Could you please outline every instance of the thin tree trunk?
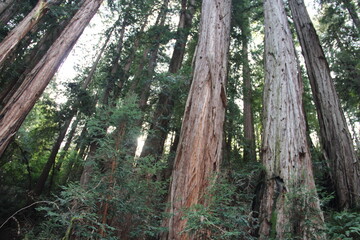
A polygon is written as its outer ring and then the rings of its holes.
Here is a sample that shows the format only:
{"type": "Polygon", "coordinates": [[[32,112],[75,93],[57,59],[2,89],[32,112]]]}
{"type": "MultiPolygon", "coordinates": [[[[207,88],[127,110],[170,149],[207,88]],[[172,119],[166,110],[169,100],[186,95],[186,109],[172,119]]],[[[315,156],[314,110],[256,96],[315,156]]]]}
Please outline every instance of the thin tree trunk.
{"type": "Polygon", "coordinates": [[[55,177],[55,176],[60,170],[62,166],[65,156],[69,149],[72,142],[73,137],[75,136],[75,132],[78,126],[80,120],[80,116],[78,113],[78,115],[71,125],[71,129],[67,136],[66,142],[58,158],[58,163],[56,164],[55,171],[52,176],[55,177]]]}
{"type": "MultiPolygon", "coordinates": [[[[148,136],[145,142],[141,157],[152,155],[156,157],[161,155],[163,151],[165,141],[169,131],[169,125],[175,102],[174,100],[176,93],[172,91],[169,92],[167,88],[163,88],[159,95],[159,98],[152,120],[148,136]]],[[[180,70],[185,53],[185,49],[190,28],[192,24],[192,19],[195,11],[194,6],[195,5],[194,0],[182,0],[182,6],[177,33],[178,34],[170,62],[169,68],[169,72],[175,74],[180,70]]]]}
{"type": "Polygon", "coordinates": [[[67,120],[66,120],[64,124],[61,129],[56,141],[55,144],[54,144],[47,162],[46,163],[38,180],[36,186],[35,186],[33,191],[36,196],[39,196],[42,192],[45,185],[45,183],[49,175],[51,169],[55,162],[56,156],[63,140],[66,134],[67,130],[70,125],[72,118],[67,120]]]}
{"type": "MultiPolygon", "coordinates": [[[[85,124],[80,134],[78,142],[75,148],[76,152],[77,152],[76,156],[74,156],[69,160],[68,164],[67,164],[63,174],[63,179],[62,177],[60,185],[65,185],[69,179],[72,171],[74,168],[74,164],[75,166],[78,161],[78,159],[82,159],[86,148],[86,145],[83,140],[84,140],[86,135],[87,135],[87,124],[85,124]]],[[[80,177],[82,173],[82,170],[79,175],[80,177]]]]}
{"type": "Polygon", "coordinates": [[[68,54],[96,12],[103,0],[86,0],[83,4],[59,38],[56,40],[47,53],[37,65],[27,76],[22,84],[9,102],[2,110],[0,113],[0,156],[2,155],[8,144],[11,137],[15,135],[16,132],[31,109],[44,90],[63,60],[68,54]]]}
{"type": "Polygon", "coordinates": [[[262,160],[265,167],[265,178],[260,206],[259,229],[260,239],[310,239],[326,239],[321,232],[323,221],[323,217],[317,196],[313,175],[310,153],[306,139],[306,125],[302,105],[302,94],[303,88],[300,76],[291,33],[286,16],[283,0],[265,0],[264,4],[265,22],[265,72],[263,125],[262,160]]]}
{"type": "Polygon", "coordinates": [[[175,160],[169,196],[169,206],[167,210],[171,216],[163,224],[169,228],[169,232],[161,237],[163,239],[199,239],[204,236],[192,236],[186,233],[181,234],[185,229],[186,221],[183,217],[182,209],[191,207],[196,204],[206,204],[204,197],[207,189],[210,185],[212,176],[219,171],[220,160],[222,156],[223,130],[226,102],[226,95],[225,90],[227,71],[227,60],[230,32],[231,0],[216,1],[206,0],[202,4],[201,26],[199,40],[196,53],[193,80],[187,102],[183,119],[181,132],[175,160]]]}
{"type": "Polygon", "coordinates": [[[357,12],[356,7],[351,1],[352,0],[342,0],[342,2],[348,11],[357,29],[359,34],[360,34],[360,20],[357,12]]]}
{"type": "Polygon", "coordinates": [[[251,71],[249,63],[248,50],[248,39],[250,35],[250,31],[249,30],[250,26],[249,19],[247,18],[243,20],[247,23],[241,24],[242,30],[242,45],[243,67],[243,88],[244,110],[244,140],[245,144],[244,149],[244,155],[243,157],[244,161],[251,161],[256,162],[256,151],[254,126],[252,104],[252,92],[251,75],[251,71]]]}
{"type": "Polygon", "coordinates": [[[334,85],[331,78],[329,66],[323,51],[318,37],[302,0],[290,0],[289,3],[292,13],[296,29],[302,49],[317,111],[320,128],[320,138],[325,156],[330,165],[332,180],[335,187],[337,200],[339,209],[351,208],[360,206],[360,172],[359,163],[356,156],[353,143],[348,128],[334,85]]]}
{"type": "MultiPolygon", "coordinates": [[[[34,190],[34,194],[39,195],[41,194],[46,181],[48,177],[51,166],[53,166],[55,162],[57,154],[63,141],[65,137],[65,135],[70,125],[71,121],[74,117],[77,111],[77,108],[73,108],[67,119],[61,128],[59,135],[52,149],[51,153],[45,166],[34,190]]],[[[99,62],[110,39],[112,32],[112,30],[108,35],[103,46],[99,52],[94,63],[93,64],[91,69],[89,73],[84,81],[81,86],[81,89],[86,89],[91,82],[99,62]]]]}
{"type": "MultiPolygon", "coordinates": [[[[136,39],[134,45],[133,50],[131,55],[128,59],[124,67],[123,72],[123,76],[121,77],[119,82],[120,86],[117,87],[122,87],[123,84],[126,79],[132,63],[135,57],[135,53],[138,48],[140,43],[139,39],[136,39]]],[[[91,175],[93,171],[92,166],[85,163],[85,164],[80,180],[80,184],[85,187],[89,182],[91,178],[91,175]]],[[[90,144],[89,151],[87,158],[91,159],[91,158],[95,156],[95,152],[96,152],[98,148],[98,144],[97,141],[94,141],[90,144]]],[[[141,27],[140,32],[141,33],[143,32],[147,24],[148,16],[150,15],[147,15],[144,22],[141,27]]],[[[95,136],[94,138],[98,139],[104,137],[102,136],[95,136]]],[[[115,72],[117,71],[112,70],[117,66],[113,65],[113,69],[112,68],[111,72],[115,72]]],[[[84,147],[86,146],[82,146],[81,150],[85,150],[84,147]]],[[[106,100],[103,96],[102,100],[106,100]]]]}
{"type": "MultiPolygon", "coordinates": [[[[153,78],[155,71],[156,63],[157,65],[158,54],[161,42],[161,36],[159,33],[153,40],[153,45],[144,50],[143,57],[139,66],[138,71],[133,81],[131,86],[130,91],[140,90],[139,96],[138,107],[143,113],[141,117],[133,126],[136,127],[141,128],[143,124],[143,120],[145,111],[147,107],[147,102],[150,95],[151,86],[153,78]],[[146,73],[142,75],[146,62],[148,62],[148,67],[146,73]],[[145,80],[140,83],[140,78],[145,80]]],[[[163,27],[166,19],[169,0],[164,0],[160,11],[155,22],[154,26],[163,27]]],[[[137,136],[132,136],[132,139],[128,145],[127,149],[127,154],[130,156],[135,156],[136,151],[137,147],[137,136]]]]}
{"type": "Polygon", "coordinates": [[[39,21],[46,12],[48,8],[48,3],[44,0],[39,0],[37,4],[31,12],[14,28],[0,44],[0,67],[1,67],[6,59],[11,53],[14,49],[25,36],[39,21]]]}

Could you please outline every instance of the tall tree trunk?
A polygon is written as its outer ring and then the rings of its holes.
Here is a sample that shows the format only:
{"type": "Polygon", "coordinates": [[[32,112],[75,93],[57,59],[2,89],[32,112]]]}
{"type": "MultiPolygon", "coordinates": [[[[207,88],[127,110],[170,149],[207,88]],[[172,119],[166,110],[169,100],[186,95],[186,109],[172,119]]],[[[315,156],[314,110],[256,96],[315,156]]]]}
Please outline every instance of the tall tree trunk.
{"type": "MultiPolygon", "coordinates": [[[[157,64],[158,55],[161,43],[161,34],[157,34],[155,38],[151,40],[153,44],[143,51],[143,57],[140,62],[136,76],[135,76],[130,88],[130,91],[134,91],[138,93],[139,97],[138,106],[143,113],[140,119],[136,121],[133,125],[135,127],[141,128],[143,124],[145,111],[148,105],[147,104],[150,94],[151,86],[155,71],[155,68],[157,64]],[[148,65],[145,73],[143,74],[146,63],[147,61],[148,65]]],[[[159,27],[164,27],[168,9],[169,0],[164,0],[160,11],[155,22],[154,26],[159,27]]],[[[132,138],[127,147],[127,154],[130,156],[135,156],[136,151],[137,147],[137,136],[133,135],[132,138]]]]}
{"type": "Polygon", "coordinates": [[[288,23],[284,5],[282,0],[264,0],[265,24],[265,72],[263,125],[262,160],[265,167],[265,178],[260,206],[259,229],[260,239],[287,239],[291,238],[308,239],[325,239],[321,232],[316,232],[322,228],[323,217],[317,196],[313,175],[310,153],[306,139],[306,125],[302,105],[302,93],[303,89],[291,33],[288,23]]]}
{"type": "Polygon", "coordinates": [[[14,49],[25,36],[39,21],[43,15],[44,15],[48,8],[48,3],[44,0],[39,0],[37,4],[31,12],[14,28],[0,44],[0,67],[1,67],[6,59],[14,49]]]}
{"type": "Polygon", "coordinates": [[[183,119],[181,133],[173,170],[169,198],[169,208],[166,210],[172,215],[164,223],[169,229],[168,234],[163,234],[162,239],[199,239],[200,236],[191,236],[186,233],[180,234],[185,230],[186,222],[181,211],[196,204],[206,204],[204,198],[207,188],[210,184],[210,177],[219,171],[219,167],[222,154],[223,132],[223,127],[226,103],[226,95],[225,90],[227,71],[227,60],[230,32],[231,0],[226,0],[218,1],[206,0],[202,3],[201,26],[199,40],[196,53],[193,80],[187,101],[183,119]]]}
{"type": "Polygon", "coordinates": [[[67,119],[62,127],[55,143],[53,146],[49,157],[35,186],[33,191],[36,196],[39,196],[42,192],[51,169],[55,162],[56,156],[63,140],[70,125],[72,118],[71,119],[67,119]]]}
{"type": "Polygon", "coordinates": [[[248,39],[250,35],[250,29],[249,31],[250,26],[249,19],[245,17],[244,21],[247,21],[241,25],[242,29],[242,46],[243,68],[243,89],[244,111],[244,140],[245,144],[244,149],[244,153],[243,157],[244,161],[256,161],[256,151],[254,126],[252,106],[252,92],[251,75],[251,71],[249,63],[248,50],[248,39]]]}
{"type": "MultiPolygon", "coordinates": [[[[172,91],[169,92],[167,88],[165,88],[160,92],[159,97],[150,127],[149,134],[145,142],[141,155],[143,157],[151,155],[155,156],[161,156],[164,146],[165,141],[169,131],[170,118],[175,104],[174,98],[176,93],[172,91]]],[[[187,40],[192,23],[192,19],[195,11],[195,4],[194,0],[182,0],[182,7],[177,32],[177,37],[170,63],[168,72],[175,74],[180,70],[184,56],[187,40]]]]}
{"type": "MultiPolygon", "coordinates": [[[[60,132],[56,141],[54,145],[53,146],[51,153],[46,164],[34,189],[34,194],[39,196],[42,192],[44,186],[47,179],[52,166],[55,164],[56,157],[62,143],[65,137],[65,135],[69,127],[71,122],[75,115],[77,111],[77,108],[73,108],[67,119],[61,128],[60,132]]],[[[95,73],[97,67],[101,58],[110,39],[112,32],[112,30],[108,35],[103,46],[100,50],[94,63],[93,64],[89,73],[85,79],[81,86],[81,89],[86,89],[91,82],[95,73]]]]}
{"type": "MultiPolygon", "coordinates": [[[[0,92],[0,110],[2,105],[4,107],[19,86],[20,86],[27,74],[31,71],[47,52],[50,47],[61,34],[70,21],[72,16],[76,13],[76,11],[72,11],[70,16],[62,21],[54,28],[49,29],[46,33],[40,40],[34,48],[24,57],[24,61],[17,68],[16,75],[12,69],[6,70],[7,72],[11,71],[10,74],[3,75],[7,80],[7,86],[2,89],[5,89],[0,92]]],[[[10,60],[8,59],[5,64],[10,60]]]]}
{"type": "Polygon", "coordinates": [[[290,0],[289,3],[292,13],[297,33],[302,49],[317,111],[320,128],[320,137],[325,157],[329,163],[333,182],[336,192],[336,196],[339,209],[342,209],[360,206],[360,172],[359,163],[355,153],[354,147],[342,109],[333,83],[331,78],[329,66],[323,51],[318,37],[302,0],[290,0]]]}
{"type": "MultiPolygon", "coordinates": [[[[86,144],[84,142],[85,137],[87,134],[87,124],[85,124],[80,134],[78,142],[75,148],[76,154],[76,155],[71,158],[70,159],[63,172],[63,177],[60,181],[60,185],[65,185],[68,181],[70,178],[70,176],[74,169],[74,167],[79,161],[79,159],[83,159],[85,157],[83,156],[86,148],[86,144]]],[[[79,176],[81,177],[83,170],[82,168],[81,171],[79,169],[79,176]]],[[[81,167],[79,166],[78,168],[80,169],[81,167]]]]}
{"type": "Polygon", "coordinates": [[[16,1],[14,0],[4,0],[0,1],[0,15],[12,4],[16,1]]]}
{"type": "Polygon", "coordinates": [[[78,115],[71,125],[71,129],[67,135],[66,143],[65,144],[58,158],[58,161],[55,167],[54,166],[54,170],[52,173],[49,185],[50,186],[48,190],[51,191],[51,188],[52,184],[56,178],[57,175],[60,171],[61,167],[62,167],[65,156],[69,149],[72,142],[73,137],[75,136],[75,132],[77,129],[80,120],[80,116],[78,113],[78,115]]]}
{"type": "MultiPolygon", "coordinates": [[[[136,38],[134,44],[131,55],[130,56],[127,60],[127,61],[123,69],[123,75],[120,77],[119,82],[118,88],[122,87],[123,84],[126,79],[131,66],[135,57],[135,54],[140,44],[140,42],[139,38],[136,38]]],[[[91,178],[91,175],[93,171],[92,166],[88,164],[85,164],[80,180],[80,184],[84,187],[88,184],[91,178]]],[[[89,151],[87,158],[91,159],[91,158],[95,156],[95,152],[97,151],[98,147],[98,141],[94,141],[90,144],[89,151]]],[[[141,27],[139,33],[139,37],[142,34],[147,24],[149,15],[146,15],[145,19],[141,27]]],[[[118,64],[113,64],[112,68],[110,72],[117,73],[118,69],[117,70],[118,64]]],[[[100,139],[104,137],[105,136],[93,136],[93,138],[100,139]]],[[[115,57],[115,61],[112,62],[116,63],[116,58],[118,62],[119,61],[118,57],[115,57]]],[[[104,96],[101,100],[108,102],[104,96]]],[[[118,52],[118,54],[120,57],[121,52],[118,52]]],[[[81,149],[84,150],[84,144],[81,149]]],[[[105,90],[105,94],[107,94],[107,90],[105,90]]],[[[123,48],[118,48],[119,51],[123,48]]],[[[113,97],[117,98],[119,95],[113,97]]],[[[123,42],[122,38],[120,41],[123,42]]],[[[117,45],[120,46],[120,44],[117,45]]],[[[119,91],[118,94],[120,94],[119,91]]]]}
{"type": "Polygon", "coordinates": [[[19,9],[19,8],[18,4],[19,0],[9,0],[13,2],[7,6],[0,14],[0,25],[5,25],[18,13],[19,9]]]}
{"type": "Polygon", "coordinates": [[[0,113],[0,156],[1,156],[8,144],[10,139],[14,135],[33,106],[42,93],[64,59],[68,54],[96,12],[103,0],[86,0],[70,22],[59,38],[56,40],[47,53],[31,72],[27,76],[22,84],[9,102],[2,110],[0,113]]]}

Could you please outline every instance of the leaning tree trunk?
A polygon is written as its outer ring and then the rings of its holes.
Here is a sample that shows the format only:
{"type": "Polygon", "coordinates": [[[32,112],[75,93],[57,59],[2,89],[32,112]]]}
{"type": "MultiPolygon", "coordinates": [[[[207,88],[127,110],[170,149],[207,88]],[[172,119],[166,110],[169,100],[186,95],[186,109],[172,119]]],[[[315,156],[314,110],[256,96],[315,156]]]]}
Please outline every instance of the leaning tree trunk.
{"type": "MultiPolygon", "coordinates": [[[[24,58],[23,62],[21,62],[21,66],[17,66],[15,74],[13,68],[7,69],[3,76],[6,80],[7,84],[1,89],[3,89],[0,93],[0,108],[5,105],[23,81],[27,74],[31,71],[47,52],[50,47],[61,34],[70,21],[72,16],[76,13],[76,10],[72,10],[69,14],[68,18],[66,18],[56,25],[56,27],[47,30],[43,37],[41,38],[34,48],[32,48],[29,52],[24,58]]],[[[4,65],[8,63],[12,59],[8,59],[4,65]]]]}
{"type": "MultiPolygon", "coordinates": [[[[157,34],[153,40],[152,38],[152,44],[145,49],[143,53],[143,56],[139,65],[137,74],[135,76],[130,88],[130,92],[134,91],[139,95],[139,99],[137,103],[138,107],[142,113],[140,118],[133,123],[133,127],[140,129],[143,124],[145,112],[149,104],[147,104],[151,91],[151,86],[153,78],[155,73],[155,69],[161,44],[162,34],[157,34]],[[148,67],[144,73],[146,62],[148,67]]],[[[164,27],[168,10],[169,0],[163,0],[163,3],[154,25],[159,28],[164,27]]],[[[137,136],[133,135],[127,145],[127,155],[134,157],[136,152],[137,146],[137,136]]]]}
{"type": "Polygon", "coordinates": [[[183,120],[180,139],[175,160],[169,196],[169,207],[167,210],[171,216],[163,223],[170,228],[168,234],[163,234],[162,239],[200,239],[195,236],[191,236],[186,233],[182,233],[185,229],[187,220],[183,218],[182,209],[191,207],[196,204],[207,204],[204,199],[207,189],[210,185],[210,178],[219,171],[219,167],[222,154],[223,132],[223,127],[226,103],[226,97],[225,88],[227,72],[227,60],[230,30],[231,0],[225,0],[217,1],[209,0],[205,0],[202,4],[201,27],[195,60],[193,81],[188,97],[183,120]]]}
{"type": "Polygon", "coordinates": [[[0,15],[10,6],[16,1],[14,0],[4,0],[0,1],[0,15]]]}
{"type": "MultiPolygon", "coordinates": [[[[21,0],[11,0],[11,4],[6,4],[6,8],[0,13],[0,26],[3,25],[3,26],[7,24],[18,12],[20,8],[19,9],[18,2],[21,0]]],[[[5,5],[4,6],[5,8],[5,5]]]]}
{"type": "Polygon", "coordinates": [[[341,106],[333,83],[331,78],[329,66],[323,51],[318,37],[302,0],[290,0],[289,3],[292,13],[297,33],[302,49],[317,111],[320,128],[321,137],[320,137],[325,156],[330,166],[332,180],[335,187],[337,200],[339,209],[343,209],[351,207],[356,207],[360,206],[360,172],[359,163],[356,156],[353,144],[341,106]]]}
{"type": "Polygon", "coordinates": [[[37,4],[29,14],[12,30],[0,44],[0,67],[1,67],[6,59],[11,53],[19,43],[32,28],[37,24],[48,8],[48,3],[44,0],[39,0],[37,4]]]}
{"type": "MultiPolygon", "coordinates": [[[[77,111],[77,107],[73,107],[67,118],[61,127],[59,134],[55,143],[52,148],[50,155],[44,167],[37,183],[34,189],[34,194],[38,196],[42,193],[44,187],[49,174],[52,167],[55,163],[56,157],[60,148],[61,144],[65,137],[67,131],[77,111]]],[[[95,71],[103,54],[112,34],[112,30],[108,35],[106,40],[103,46],[99,52],[97,57],[93,64],[91,69],[88,75],[85,79],[81,86],[81,90],[85,90],[91,82],[95,73],[95,71]]]]}
{"type": "Polygon", "coordinates": [[[15,135],[18,129],[27,115],[34,105],[37,100],[40,96],[57,70],[61,63],[68,54],[96,12],[103,0],[86,0],[72,19],[69,24],[58,39],[54,43],[43,58],[27,76],[22,84],[8,103],[0,112],[0,156],[2,155],[8,144],[12,136],[15,135]]]}
{"type": "Polygon", "coordinates": [[[263,126],[262,159],[265,169],[265,175],[264,190],[261,198],[259,215],[260,230],[259,228],[260,239],[326,239],[320,231],[324,220],[321,212],[314,182],[310,153],[306,139],[306,125],[302,105],[302,84],[299,72],[291,33],[282,0],[265,0],[264,4],[265,22],[265,73],[263,126]]]}

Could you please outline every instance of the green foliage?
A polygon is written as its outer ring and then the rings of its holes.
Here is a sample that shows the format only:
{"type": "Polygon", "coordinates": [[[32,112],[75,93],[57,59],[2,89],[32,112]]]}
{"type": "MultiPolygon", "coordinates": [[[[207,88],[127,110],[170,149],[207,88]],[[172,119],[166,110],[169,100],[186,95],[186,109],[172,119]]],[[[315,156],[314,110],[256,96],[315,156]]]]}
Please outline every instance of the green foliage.
{"type": "Polygon", "coordinates": [[[56,197],[55,201],[56,205],[43,207],[36,209],[41,213],[43,213],[45,220],[31,232],[27,234],[27,239],[62,239],[67,231],[71,231],[71,236],[77,239],[100,239],[98,233],[101,227],[105,230],[107,236],[101,239],[117,239],[121,234],[126,234],[132,239],[139,239],[145,237],[153,237],[163,230],[160,226],[162,217],[161,213],[163,208],[162,203],[162,198],[166,191],[165,184],[159,181],[152,181],[145,178],[144,176],[160,171],[163,167],[161,164],[152,164],[152,159],[147,158],[138,160],[135,168],[132,160],[128,160],[122,161],[121,166],[115,173],[116,183],[112,188],[109,188],[105,178],[106,174],[97,171],[94,175],[91,184],[94,187],[88,188],[81,186],[77,183],[70,184],[64,188],[60,195],[56,197]],[[110,204],[111,208],[111,212],[108,217],[112,221],[112,225],[118,227],[115,228],[103,223],[101,213],[106,202],[110,204]],[[121,233],[122,230],[129,232],[121,233]]]}
{"type": "Polygon", "coordinates": [[[334,240],[339,240],[337,239],[346,240],[355,240],[360,239],[360,213],[358,212],[342,211],[344,212],[332,212],[327,220],[326,228],[329,239],[334,240]]]}
{"type": "Polygon", "coordinates": [[[290,183],[291,187],[287,190],[289,191],[285,194],[285,203],[284,201],[285,209],[285,216],[289,216],[288,222],[290,223],[285,226],[285,235],[286,239],[292,240],[299,239],[303,239],[305,235],[307,239],[317,239],[324,234],[324,229],[322,225],[322,220],[320,216],[322,216],[321,210],[318,207],[319,201],[318,196],[316,190],[309,189],[309,186],[301,185],[295,185],[290,183]]]}
{"type": "Polygon", "coordinates": [[[319,20],[320,26],[320,35],[330,66],[330,68],[333,72],[334,80],[336,89],[339,95],[345,110],[349,115],[353,115],[359,122],[360,116],[359,106],[360,98],[360,83],[358,80],[360,77],[360,65],[358,57],[360,52],[359,45],[359,41],[360,41],[358,29],[352,24],[352,20],[346,8],[339,1],[321,1],[322,13],[319,20]]]}
{"type": "Polygon", "coordinates": [[[252,228],[256,226],[256,221],[252,216],[251,205],[258,174],[261,169],[259,164],[254,163],[245,166],[240,170],[232,172],[228,178],[221,176],[209,188],[204,200],[207,204],[197,204],[184,211],[184,218],[187,219],[187,225],[185,231],[196,236],[197,239],[202,239],[202,237],[208,239],[244,239],[248,240],[257,239],[251,235],[252,228]]]}

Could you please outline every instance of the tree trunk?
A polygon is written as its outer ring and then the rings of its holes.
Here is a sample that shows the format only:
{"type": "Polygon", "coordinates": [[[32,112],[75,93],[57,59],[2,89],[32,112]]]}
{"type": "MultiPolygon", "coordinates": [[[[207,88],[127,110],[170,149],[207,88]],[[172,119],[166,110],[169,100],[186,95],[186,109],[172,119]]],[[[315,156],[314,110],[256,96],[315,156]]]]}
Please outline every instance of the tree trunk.
{"type": "Polygon", "coordinates": [[[265,0],[264,4],[265,22],[265,72],[263,125],[262,160],[265,167],[265,175],[264,190],[260,204],[259,229],[260,239],[326,239],[321,232],[323,217],[317,196],[313,175],[310,153],[306,139],[306,125],[302,105],[302,94],[303,88],[296,58],[291,32],[289,27],[285,10],[282,0],[265,0]]]}
{"type": "MultiPolygon", "coordinates": [[[[143,57],[139,65],[138,70],[131,85],[130,90],[135,92],[139,95],[138,106],[143,113],[139,120],[136,121],[133,125],[133,127],[141,128],[143,124],[145,111],[148,105],[147,104],[150,94],[151,86],[155,71],[155,68],[157,64],[158,55],[160,47],[161,41],[161,34],[157,34],[155,38],[151,40],[153,44],[143,51],[143,57]],[[146,62],[148,62],[147,71],[143,74],[146,62]]],[[[159,27],[164,27],[165,22],[168,10],[169,0],[164,0],[160,11],[155,22],[154,26],[159,27]]],[[[135,156],[136,151],[137,147],[137,135],[132,135],[127,148],[127,154],[130,156],[135,156]]]]}
{"type": "Polygon", "coordinates": [[[329,163],[331,171],[332,180],[336,191],[336,197],[339,209],[351,208],[360,206],[360,172],[359,163],[356,156],[353,143],[348,128],[334,85],[331,78],[329,66],[323,51],[318,37],[302,0],[290,0],[289,3],[292,13],[297,33],[302,49],[317,111],[320,128],[321,141],[325,157],[329,163]]]}
{"type": "MultiPolygon", "coordinates": [[[[139,38],[136,38],[132,52],[125,65],[123,71],[123,75],[124,76],[120,77],[119,83],[121,85],[117,87],[122,87],[122,85],[126,79],[132,63],[135,57],[135,53],[137,50],[139,46],[140,42],[139,38]]],[[[92,166],[85,163],[85,165],[82,174],[81,173],[80,184],[84,187],[88,184],[91,178],[91,175],[93,171],[92,166]]],[[[95,151],[97,151],[98,147],[98,141],[94,141],[90,144],[89,151],[87,158],[91,158],[95,156],[95,151]]],[[[147,24],[148,16],[150,15],[147,15],[140,29],[139,36],[144,30],[147,24]]],[[[112,71],[113,73],[117,72],[117,65],[113,64],[110,75],[112,71]]],[[[96,139],[100,139],[104,137],[105,136],[94,136],[92,137],[96,139]]],[[[109,101],[104,97],[101,99],[106,102],[101,103],[103,104],[107,102],[109,101]]],[[[80,148],[84,151],[84,145],[80,148]]],[[[120,60],[116,56],[115,60],[120,60]]],[[[118,52],[118,56],[122,53],[118,52]]],[[[104,94],[108,94],[106,90],[104,94]]],[[[123,41],[121,38],[121,42],[123,41]]],[[[119,49],[117,50],[121,50],[121,48],[119,49]]],[[[120,44],[117,45],[120,46],[120,44]]],[[[122,35],[124,34],[119,34],[122,35]]],[[[116,95],[115,98],[117,97],[116,95]]]]}
{"type": "Polygon", "coordinates": [[[211,177],[219,171],[220,160],[222,156],[223,130],[226,102],[226,97],[225,88],[227,72],[227,56],[229,44],[231,7],[231,0],[226,0],[218,1],[206,0],[202,2],[201,26],[199,40],[196,53],[193,80],[187,102],[183,119],[181,133],[173,170],[169,198],[169,207],[167,210],[171,216],[163,224],[170,228],[168,234],[163,234],[162,239],[200,239],[195,236],[191,236],[186,233],[180,234],[185,230],[187,219],[182,219],[183,215],[182,210],[190,207],[196,204],[206,204],[204,198],[207,189],[210,185],[211,177]]]}
{"type": "Polygon", "coordinates": [[[43,15],[44,15],[48,8],[48,3],[44,0],[39,0],[37,4],[31,12],[14,28],[0,44],[0,67],[1,67],[6,59],[14,49],[25,36],[39,21],[43,15]]]}
{"type": "Polygon", "coordinates": [[[27,76],[22,84],[9,102],[2,110],[0,113],[0,156],[1,156],[8,144],[10,139],[14,135],[33,106],[40,96],[62,62],[66,57],[96,12],[103,0],[86,0],[83,4],[61,35],[54,43],[43,58],[27,76]]]}
{"type": "Polygon", "coordinates": [[[7,5],[7,6],[4,10],[6,11],[2,11],[0,14],[0,25],[1,25],[5,26],[14,16],[15,15],[18,13],[19,9],[18,2],[20,0],[11,0],[12,2],[11,4],[7,5]]]}
{"type": "Polygon", "coordinates": [[[12,4],[16,1],[14,0],[4,0],[0,1],[0,15],[12,4]]]}
{"type": "MultiPolygon", "coordinates": [[[[73,108],[71,113],[69,115],[67,120],[66,120],[61,128],[60,132],[56,141],[52,149],[51,153],[45,166],[34,190],[34,194],[39,196],[42,192],[44,186],[49,174],[51,168],[55,163],[56,157],[62,143],[65,137],[65,135],[70,125],[71,121],[74,117],[77,111],[77,108],[73,108]]],[[[108,34],[107,38],[96,59],[92,66],[92,67],[88,75],[82,84],[81,87],[83,90],[87,88],[93,78],[95,72],[99,62],[110,39],[112,32],[112,31],[108,34]]]]}
{"type": "Polygon", "coordinates": [[[244,161],[251,161],[256,162],[256,151],[254,127],[253,115],[252,106],[252,92],[251,75],[251,71],[249,63],[248,50],[248,39],[250,35],[250,29],[249,31],[250,26],[249,19],[245,18],[246,23],[241,24],[242,29],[242,46],[243,68],[243,89],[244,111],[244,140],[245,144],[244,149],[244,153],[243,157],[244,161]]]}
{"type": "MultiPolygon", "coordinates": [[[[165,88],[160,92],[159,97],[150,127],[149,134],[145,142],[141,157],[152,155],[156,157],[161,155],[163,151],[165,141],[169,131],[169,125],[174,106],[176,93],[165,88]]],[[[195,11],[194,4],[195,6],[194,0],[182,0],[182,7],[177,32],[177,37],[176,41],[170,62],[169,68],[169,72],[175,74],[180,70],[184,56],[187,40],[192,23],[192,19],[195,11]]]]}
{"type": "MultiPolygon", "coordinates": [[[[73,11],[70,16],[66,19],[62,21],[54,28],[49,29],[46,33],[40,40],[37,44],[29,53],[29,54],[24,57],[24,61],[20,63],[23,65],[17,68],[16,74],[15,75],[12,69],[6,71],[9,72],[11,73],[6,73],[3,77],[7,79],[7,86],[2,89],[5,89],[0,92],[0,110],[1,106],[5,106],[18,87],[20,86],[27,74],[31,71],[47,52],[50,47],[61,34],[70,21],[72,16],[77,12],[73,11]]],[[[10,60],[8,59],[6,63],[10,60]]]]}
{"type": "MultiPolygon", "coordinates": [[[[84,142],[85,137],[87,134],[87,124],[85,124],[80,134],[78,142],[75,148],[76,153],[77,151],[76,155],[71,158],[70,159],[63,172],[63,177],[60,181],[60,185],[65,185],[68,181],[70,178],[70,176],[73,171],[74,167],[80,159],[82,159],[86,148],[84,142]]],[[[82,174],[82,169],[79,173],[79,176],[83,175],[82,174]]]]}
{"type": "Polygon", "coordinates": [[[70,125],[72,118],[67,120],[66,120],[64,124],[61,129],[56,141],[55,144],[54,144],[47,162],[46,163],[38,180],[36,186],[35,186],[33,191],[36,196],[39,196],[42,192],[45,185],[45,183],[49,175],[51,169],[55,162],[56,156],[63,140],[70,125]]]}

